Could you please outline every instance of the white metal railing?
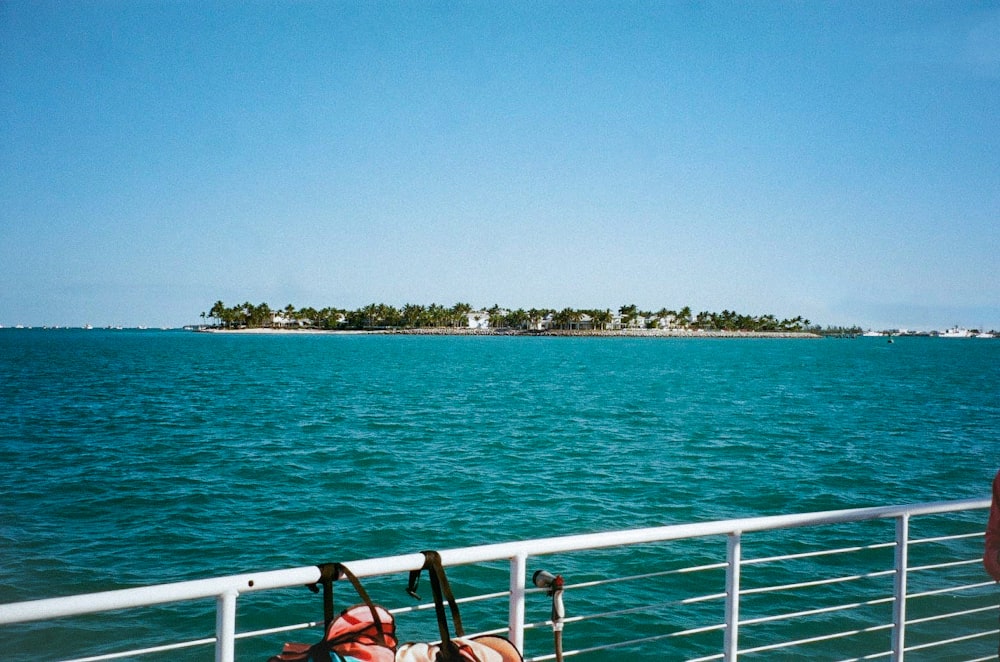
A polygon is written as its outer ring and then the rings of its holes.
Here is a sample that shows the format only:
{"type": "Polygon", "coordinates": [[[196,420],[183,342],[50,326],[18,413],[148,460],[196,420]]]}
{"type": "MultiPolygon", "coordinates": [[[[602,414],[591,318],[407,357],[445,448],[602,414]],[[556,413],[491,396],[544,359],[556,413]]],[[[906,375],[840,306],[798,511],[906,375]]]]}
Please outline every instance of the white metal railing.
{"type": "MultiPolygon", "coordinates": [[[[613,648],[649,646],[659,641],[721,633],[721,652],[690,658],[690,662],[735,661],[738,657],[885,632],[886,649],[851,658],[855,660],[887,658],[900,662],[906,653],[942,647],[961,641],[981,640],[983,655],[969,659],[993,659],[998,631],[991,627],[955,636],[951,626],[947,637],[907,644],[907,628],[935,625],[986,614],[995,619],[997,598],[980,567],[978,554],[922,565],[910,566],[910,551],[921,546],[962,546],[981,551],[982,529],[911,540],[911,519],[947,515],[989,508],[989,499],[966,500],[739,519],[537,539],[439,551],[445,567],[505,561],[510,565],[508,589],[462,600],[508,599],[508,626],[490,631],[506,634],[523,651],[526,633],[552,625],[550,621],[526,623],[526,597],[541,590],[528,587],[528,558],[726,536],[725,561],[565,585],[568,593],[590,589],[606,591],[620,582],[650,582],[663,578],[683,578],[706,573],[725,573],[714,592],[598,613],[572,614],[564,621],[567,632],[592,620],[631,617],[664,609],[692,609],[718,601],[722,620],[619,641],[603,641],[564,652],[567,657],[613,648]],[[795,528],[833,526],[880,520],[895,520],[894,540],[743,559],[743,544],[749,535],[795,528]],[[891,566],[796,582],[743,586],[742,580],[747,572],[770,565],[843,558],[858,554],[877,554],[892,550],[891,566]],[[893,579],[891,594],[777,613],[742,618],[741,608],[745,601],[766,594],[784,595],[821,588],[841,591],[853,583],[893,579]],[[891,622],[866,622],[840,631],[740,645],[744,630],[816,617],[842,616],[851,623],[857,620],[854,611],[891,606],[891,622]],[[987,604],[908,619],[907,605],[933,596],[966,594],[981,591],[987,604]],[[911,577],[935,576],[968,569],[976,581],[909,592],[911,577]]],[[[0,626],[202,599],[216,600],[215,637],[77,659],[81,661],[105,660],[214,644],[217,662],[234,661],[236,640],[311,627],[317,623],[303,623],[249,632],[236,632],[237,601],[240,595],[316,583],[320,578],[317,566],[303,567],[0,605],[0,626]]],[[[420,568],[424,561],[422,553],[346,562],[358,578],[397,574],[420,568]]],[[[427,608],[423,606],[392,610],[396,614],[427,608]]],[[[555,656],[542,654],[527,660],[548,660],[555,656]]]]}

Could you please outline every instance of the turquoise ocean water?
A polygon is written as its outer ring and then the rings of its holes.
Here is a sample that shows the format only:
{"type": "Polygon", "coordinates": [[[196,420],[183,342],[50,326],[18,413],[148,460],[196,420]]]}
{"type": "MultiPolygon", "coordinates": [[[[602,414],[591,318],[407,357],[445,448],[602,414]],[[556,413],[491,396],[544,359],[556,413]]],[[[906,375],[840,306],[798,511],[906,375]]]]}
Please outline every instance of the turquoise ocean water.
{"type": "MultiPolygon", "coordinates": [[[[1000,341],[922,338],[785,340],[365,336],[233,336],[171,331],[6,330],[0,337],[0,603],[20,600],[499,541],[758,515],[983,497],[1000,462],[1000,341]]],[[[0,630],[5,659],[55,659],[88,654],[108,626],[97,618],[0,630]]],[[[212,636],[211,604],[191,611],[151,610],[147,617],[117,619],[115,638],[142,642],[167,632],[212,636]]],[[[316,599],[303,589],[302,596],[248,600],[240,629],[269,623],[268,614],[287,609],[302,621],[316,599]]],[[[257,649],[241,644],[240,659],[265,659],[281,635],[257,649]]],[[[210,659],[211,648],[147,659],[210,659]]],[[[635,653],[630,659],[682,659],[662,647],[654,654],[635,653]]],[[[615,563],[641,563],[641,553],[615,563]]]]}

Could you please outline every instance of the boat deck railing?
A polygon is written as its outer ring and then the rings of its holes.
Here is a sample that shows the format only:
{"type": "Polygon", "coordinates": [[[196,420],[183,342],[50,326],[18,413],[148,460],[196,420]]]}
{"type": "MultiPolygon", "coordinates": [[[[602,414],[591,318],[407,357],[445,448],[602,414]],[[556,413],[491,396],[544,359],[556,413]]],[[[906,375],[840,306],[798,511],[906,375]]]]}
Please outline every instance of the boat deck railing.
{"type": "MultiPolygon", "coordinates": [[[[530,661],[554,660],[550,597],[530,581],[537,568],[565,575],[566,618],[562,624],[563,657],[595,660],[626,653],[631,659],[684,659],[693,662],[813,658],[835,660],[994,660],[997,654],[999,591],[980,566],[987,499],[965,500],[736,519],[547,538],[438,550],[455,587],[493,583],[494,590],[460,599],[467,628],[508,636],[530,661]],[[462,580],[462,571],[478,572],[475,579],[462,580]]],[[[122,659],[177,659],[180,650],[201,650],[200,660],[213,648],[217,662],[229,662],[244,654],[244,641],[263,640],[277,653],[271,641],[320,639],[315,620],[263,626],[256,616],[237,629],[237,604],[253,595],[310,585],[320,580],[317,566],[309,566],[0,605],[0,640],[20,624],[194,601],[214,601],[214,635],[74,658],[77,662],[122,659]]],[[[405,586],[405,574],[422,566],[422,553],[345,561],[360,579],[405,586]]],[[[429,615],[433,609],[426,605],[390,607],[399,622],[429,615]]],[[[40,660],[15,645],[5,652],[40,660]]],[[[256,653],[246,659],[267,659],[256,653]]]]}

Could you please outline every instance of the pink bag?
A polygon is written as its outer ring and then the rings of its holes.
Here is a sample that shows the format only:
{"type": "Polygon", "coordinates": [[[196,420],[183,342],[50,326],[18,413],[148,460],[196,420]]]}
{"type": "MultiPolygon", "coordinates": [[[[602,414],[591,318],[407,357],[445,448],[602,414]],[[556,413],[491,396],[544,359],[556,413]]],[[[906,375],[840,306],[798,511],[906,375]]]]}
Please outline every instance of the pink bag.
{"type": "MultiPolygon", "coordinates": [[[[327,564],[320,566],[324,597],[325,635],[321,641],[312,645],[300,643],[286,643],[281,653],[267,662],[330,662],[334,660],[349,662],[394,662],[397,643],[394,618],[386,609],[373,603],[357,578],[347,567],[339,564],[327,564]],[[337,618],[333,619],[332,585],[342,574],[349,579],[363,602],[343,610],[337,618]]],[[[312,589],[317,590],[313,584],[312,589]]]]}

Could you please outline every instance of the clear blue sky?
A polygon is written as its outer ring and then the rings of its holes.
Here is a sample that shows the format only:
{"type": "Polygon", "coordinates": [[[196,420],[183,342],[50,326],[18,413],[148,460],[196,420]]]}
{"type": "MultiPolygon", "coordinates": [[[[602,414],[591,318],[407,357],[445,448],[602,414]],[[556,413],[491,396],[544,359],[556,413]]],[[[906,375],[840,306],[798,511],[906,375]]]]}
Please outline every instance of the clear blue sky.
{"type": "Polygon", "coordinates": [[[177,325],[195,322],[214,302],[356,308],[369,303],[575,308],[661,307],[806,317],[816,323],[929,329],[960,325],[1000,329],[1000,2],[112,2],[1,1],[0,6],[0,325],[177,325]]]}

